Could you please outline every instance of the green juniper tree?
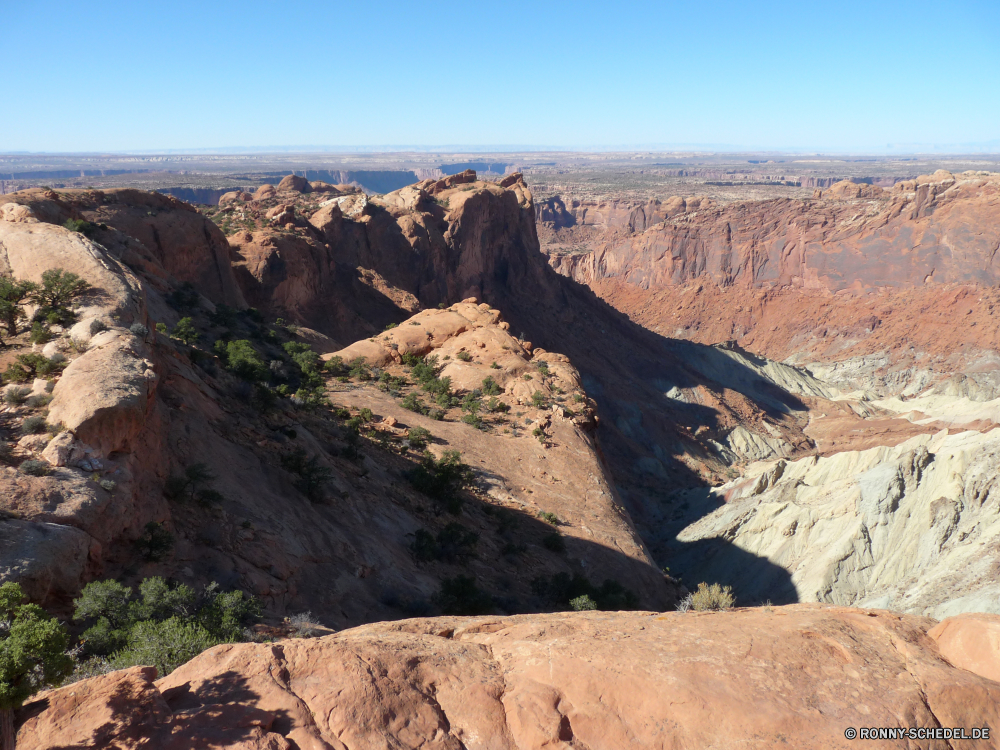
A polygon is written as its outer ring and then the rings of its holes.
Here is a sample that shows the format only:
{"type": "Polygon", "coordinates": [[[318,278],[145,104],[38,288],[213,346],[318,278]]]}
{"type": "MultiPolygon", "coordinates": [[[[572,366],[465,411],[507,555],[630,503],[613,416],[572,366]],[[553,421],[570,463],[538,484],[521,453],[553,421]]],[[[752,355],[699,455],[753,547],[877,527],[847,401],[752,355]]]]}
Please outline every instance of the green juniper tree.
{"type": "Polygon", "coordinates": [[[15,750],[14,710],[21,706],[25,700],[42,688],[57,684],[72,671],[72,659],[65,653],[70,639],[61,624],[35,604],[24,604],[24,593],[18,584],[10,582],[0,585],[0,750],[15,750]]]}
{"type": "Polygon", "coordinates": [[[13,279],[14,278],[0,278],[0,322],[6,327],[7,335],[12,337],[17,335],[19,322],[27,317],[23,307],[38,290],[38,286],[32,282],[13,279]]]}

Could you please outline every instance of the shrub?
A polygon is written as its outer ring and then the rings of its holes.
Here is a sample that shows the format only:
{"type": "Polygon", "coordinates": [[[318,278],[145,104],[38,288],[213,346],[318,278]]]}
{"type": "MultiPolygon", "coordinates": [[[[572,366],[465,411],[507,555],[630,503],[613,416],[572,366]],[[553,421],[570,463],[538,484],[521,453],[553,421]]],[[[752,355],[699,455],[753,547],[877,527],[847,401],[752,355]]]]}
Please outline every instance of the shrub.
{"type": "Polygon", "coordinates": [[[144,532],[136,542],[136,546],[142,556],[151,561],[157,561],[169,553],[174,544],[174,536],[158,522],[148,522],[144,528],[144,532]]]}
{"type": "Polygon", "coordinates": [[[69,307],[73,300],[89,292],[91,288],[87,282],[76,274],[58,268],[44,271],[41,276],[41,285],[32,292],[32,300],[40,306],[36,316],[48,318],[51,322],[69,322],[73,317],[69,307]],[[51,321],[50,316],[56,316],[56,321],[51,321]]]}
{"type": "Polygon", "coordinates": [[[548,550],[558,554],[565,553],[566,549],[565,541],[562,535],[557,532],[553,532],[542,537],[542,545],[548,550]]]}
{"type": "Polygon", "coordinates": [[[167,303],[176,310],[186,310],[195,307],[199,301],[199,294],[190,282],[185,282],[183,285],[171,293],[166,299],[167,303]]]}
{"type": "Polygon", "coordinates": [[[733,606],[734,600],[731,586],[721,586],[717,582],[710,585],[703,582],[698,584],[698,589],[693,593],[691,601],[691,608],[696,611],[725,610],[729,609],[733,606]]]}
{"type": "Polygon", "coordinates": [[[488,426],[478,414],[472,413],[464,415],[461,419],[462,422],[481,430],[485,430],[488,426]]]}
{"type": "Polygon", "coordinates": [[[0,724],[4,725],[4,737],[0,737],[0,741],[13,748],[13,739],[6,731],[12,729],[14,720],[13,711],[21,706],[25,700],[45,687],[56,685],[72,672],[74,662],[66,653],[70,638],[61,624],[35,604],[23,604],[25,597],[22,589],[17,583],[7,582],[0,586],[0,724]]]}
{"type": "Polygon", "coordinates": [[[39,321],[35,321],[32,325],[29,339],[33,344],[42,345],[49,342],[52,338],[52,333],[44,326],[39,321]]]}
{"type": "Polygon", "coordinates": [[[168,334],[168,329],[165,323],[161,322],[157,322],[155,326],[156,332],[163,334],[168,334]]]}
{"type": "Polygon", "coordinates": [[[509,405],[501,401],[494,396],[490,398],[485,407],[488,412],[495,413],[499,412],[503,413],[507,412],[511,409],[509,405]]]}
{"type": "Polygon", "coordinates": [[[216,349],[224,361],[227,370],[238,377],[249,382],[262,382],[268,380],[270,376],[270,369],[248,340],[237,340],[228,342],[216,342],[216,349]]]}
{"type": "Polygon", "coordinates": [[[70,231],[90,236],[97,227],[84,219],[67,219],[62,226],[70,231]]]}
{"type": "Polygon", "coordinates": [[[49,359],[37,353],[18,354],[15,361],[9,364],[3,375],[4,380],[8,382],[27,382],[37,377],[42,377],[61,370],[66,366],[65,357],[49,359]]]}
{"type": "Polygon", "coordinates": [[[324,498],[324,487],[332,476],[332,471],[319,463],[319,458],[315,455],[307,458],[305,450],[298,448],[292,452],[281,457],[280,461],[283,468],[296,475],[295,486],[301,492],[312,502],[321,502],[324,498]]]}
{"type": "Polygon", "coordinates": [[[495,381],[492,376],[488,376],[483,379],[481,391],[483,395],[490,396],[496,396],[498,395],[503,391],[495,381]]]}
{"type": "Polygon", "coordinates": [[[571,577],[566,573],[558,573],[548,578],[543,576],[535,578],[531,585],[533,592],[558,607],[565,609],[571,606],[570,602],[584,595],[590,597],[601,611],[637,609],[639,603],[638,596],[614,580],[608,579],[599,587],[593,585],[585,576],[578,574],[571,577]]]}
{"type": "Polygon", "coordinates": [[[21,429],[22,434],[26,435],[41,434],[47,431],[47,426],[45,418],[39,415],[33,415],[28,417],[22,422],[21,429]]]}
{"type": "Polygon", "coordinates": [[[131,333],[144,339],[149,333],[149,329],[141,323],[137,322],[131,325],[129,329],[131,333]]]}
{"type": "Polygon", "coordinates": [[[197,341],[200,335],[196,329],[192,317],[183,317],[178,321],[170,335],[171,337],[179,340],[187,345],[191,345],[197,341]]]}
{"type": "Polygon", "coordinates": [[[30,388],[23,386],[14,386],[8,388],[4,394],[4,402],[9,405],[15,406],[24,404],[31,392],[30,388]]]}
{"type": "Polygon", "coordinates": [[[425,406],[420,401],[418,397],[413,393],[409,393],[400,402],[402,407],[419,414],[426,414],[427,410],[425,406]]]}
{"type": "Polygon", "coordinates": [[[347,369],[344,364],[342,357],[338,356],[334,356],[325,363],[324,370],[335,376],[343,375],[347,369]]]}
{"type": "Polygon", "coordinates": [[[473,390],[465,395],[462,399],[460,404],[463,411],[465,412],[474,414],[478,412],[481,406],[480,393],[478,390],[473,390]]]}
{"type": "Polygon", "coordinates": [[[31,409],[37,409],[48,405],[52,400],[52,396],[48,394],[39,394],[29,397],[25,402],[26,406],[31,409]]]}
{"type": "Polygon", "coordinates": [[[545,362],[540,362],[537,366],[537,370],[543,378],[549,375],[550,373],[548,366],[545,362]]]}
{"type": "Polygon", "coordinates": [[[500,369],[500,365],[495,361],[493,361],[490,366],[491,369],[500,369]]]}
{"type": "Polygon", "coordinates": [[[259,602],[240,591],[221,592],[216,582],[206,586],[200,594],[184,584],[171,586],[161,577],[143,579],[139,587],[139,597],[133,597],[132,589],[113,581],[101,581],[88,584],[75,601],[74,619],[93,623],[83,634],[83,649],[93,663],[108,662],[113,668],[121,669],[140,664],[156,665],[163,676],[208,648],[220,643],[243,640],[245,628],[260,618],[259,602]]]}
{"type": "Polygon", "coordinates": [[[589,611],[598,609],[597,603],[587,594],[584,594],[570,600],[569,605],[575,611],[589,611]]]}
{"type": "Polygon", "coordinates": [[[364,423],[369,423],[374,421],[374,415],[370,408],[362,408],[359,412],[359,416],[364,423]]]}
{"type": "Polygon", "coordinates": [[[19,471],[24,474],[41,477],[50,475],[52,472],[52,468],[46,461],[30,459],[20,464],[19,471]]]}
{"type": "Polygon", "coordinates": [[[556,514],[549,512],[540,512],[538,517],[546,522],[555,526],[557,526],[561,524],[560,520],[556,514]]]}
{"type": "Polygon", "coordinates": [[[221,303],[216,306],[215,311],[209,314],[209,320],[214,326],[226,328],[232,328],[236,323],[236,310],[227,305],[221,303]]]}
{"type": "Polygon", "coordinates": [[[444,505],[448,511],[454,514],[460,512],[462,502],[459,492],[470,484],[473,478],[473,471],[460,460],[459,451],[445,451],[440,459],[436,459],[432,453],[425,451],[420,465],[410,473],[409,479],[412,485],[419,491],[444,505]]]}
{"type": "Polygon", "coordinates": [[[426,446],[428,441],[431,437],[430,431],[425,428],[419,427],[414,427],[409,429],[407,437],[410,446],[418,450],[423,450],[426,446]]]}
{"type": "Polygon", "coordinates": [[[320,356],[307,345],[295,342],[286,342],[283,346],[284,350],[288,355],[301,373],[305,375],[318,375],[321,364],[320,356]]]}
{"type": "Polygon", "coordinates": [[[349,363],[348,377],[356,378],[362,381],[367,381],[371,379],[371,375],[370,370],[363,357],[357,357],[349,363]]]}
{"type": "Polygon", "coordinates": [[[98,319],[94,319],[90,324],[89,331],[92,336],[107,330],[107,325],[102,321],[98,319]]]}
{"type": "Polygon", "coordinates": [[[416,559],[427,562],[437,560],[453,562],[472,556],[479,538],[478,534],[468,530],[460,524],[453,522],[445,526],[436,536],[425,530],[421,529],[414,533],[414,540],[410,547],[411,551],[416,559]]]}
{"type": "Polygon", "coordinates": [[[453,578],[444,579],[441,583],[440,590],[432,598],[433,603],[440,608],[443,613],[453,615],[476,615],[489,614],[494,610],[492,597],[478,588],[475,577],[460,575],[453,578]]]}
{"type": "Polygon", "coordinates": [[[130,629],[125,647],[114,655],[110,662],[119,670],[138,664],[156,666],[159,675],[167,675],[178,667],[219,642],[203,627],[197,623],[186,622],[176,617],[161,622],[145,621],[137,623],[130,629]]]}
{"type": "Polygon", "coordinates": [[[19,322],[27,317],[23,307],[38,289],[37,285],[28,281],[20,281],[12,278],[0,277],[0,323],[6,326],[8,336],[17,336],[19,322]]]}
{"type": "Polygon", "coordinates": [[[457,353],[456,358],[464,362],[468,362],[472,361],[472,357],[470,353],[464,350],[457,353]]]}
{"type": "Polygon", "coordinates": [[[544,393],[536,390],[532,395],[532,405],[536,408],[542,409],[545,408],[547,400],[544,393]]]}
{"type": "Polygon", "coordinates": [[[171,475],[166,481],[163,492],[169,499],[177,501],[193,500],[206,507],[223,499],[221,494],[212,489],[208,486],[216,478],[205,463],[196,463],[186,467],[180,475],[171,475]]]}

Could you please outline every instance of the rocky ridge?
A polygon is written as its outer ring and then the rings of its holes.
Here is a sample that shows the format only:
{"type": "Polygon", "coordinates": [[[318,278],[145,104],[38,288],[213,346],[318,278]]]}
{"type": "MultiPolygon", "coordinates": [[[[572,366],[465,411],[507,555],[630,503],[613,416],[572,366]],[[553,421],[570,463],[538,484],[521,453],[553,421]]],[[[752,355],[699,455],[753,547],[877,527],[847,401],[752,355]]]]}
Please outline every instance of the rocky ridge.
{"type": "MultiPolygon", "coordinates": [[[[939,624],[923,618],[847,608],[796,605],[791,607],[712,613],[581,613],[492,618],[436,618],[367,625],[320,639],[214,647],[161,680],[151,668],[135,668],[53,691],[24,707],[17,747],[28,749],[82,745],[133,748],[152,741],[157,747],[324,748],[514,748],[725,747],[772,748],[777,742],[800,748],[851,748],[859,742],[844,738],[848,727],[995,727],[1000,720],[996,657],[968,647],[999,636],[998,619],[953,618],[939,624]]],[[[909,748],[948,747],[944,740],[911,740],[909,748]]],[[[961,742],[968,747],[997,747],[992,739],[961,742]]],[[[897,746],[894,740],[874,743],[877,747],[897,746]]]]}

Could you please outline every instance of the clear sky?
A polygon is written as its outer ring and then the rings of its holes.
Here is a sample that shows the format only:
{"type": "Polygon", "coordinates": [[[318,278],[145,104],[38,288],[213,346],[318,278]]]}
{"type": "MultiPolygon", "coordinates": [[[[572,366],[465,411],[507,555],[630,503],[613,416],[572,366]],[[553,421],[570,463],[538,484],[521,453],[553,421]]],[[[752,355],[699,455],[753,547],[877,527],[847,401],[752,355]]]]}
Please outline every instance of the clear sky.
{"type": "Polygon", "coordinates": [[[485,145],[620,148],[702,144],[717,147],[886,151],[888,144],[993,144],[1000,152],[1000,0],[729,1],[529,2],[479,0],[412,2],[345,0],[263,2],[256,0],[1,1],[0,48],[5,74],[0,100],[0,151],[106,151],[314,145],[377,146],[485,145]]]}

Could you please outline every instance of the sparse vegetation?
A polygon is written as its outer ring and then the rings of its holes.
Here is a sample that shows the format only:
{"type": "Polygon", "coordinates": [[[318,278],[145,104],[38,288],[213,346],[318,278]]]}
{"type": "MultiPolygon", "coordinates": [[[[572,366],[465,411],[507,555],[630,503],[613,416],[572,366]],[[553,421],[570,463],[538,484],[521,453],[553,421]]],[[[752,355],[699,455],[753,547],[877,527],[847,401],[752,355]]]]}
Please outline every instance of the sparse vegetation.
{"type": "Polygon", "coordinates": [[[17,355],[14,362],[9,363],[3,374],[4,381],[10,383],[21,383],[28,382],[38,377],[44,377],[62,370],[66,365],[65,357],[48,359],[40,354],[30,353],[17,355]]]}
{"type": "Polygon", "coordinates": [[[41,434],[47,431],[48,426],[45,417],[38,415],[33,415],[24,419],[21,426],[21,430],[22,434],[27,435],[41,434]]]}
{"type": "Polygon", "coordinates": [[[445,451],[440,459],[436,459],[432,453],[425,451],[420,465],[410,473],[409,479],[412,485],[419,491],[444,505],[449,513],[456,514],[460,512],[463,503],[459,492],[471,484],[473,477],[472,469],[460,461],[459,451],[445,451]]]}
{"type": "Polygon", "coordinates": [[[7,405],[16,406],[24,404],[32,390],[25,386],[13,386],[6,389],[4,396],[4,401],[7,405]]]}
{"type": "Polygon", "coordinates": [[[284,469],[296,475],[294,483],[295,487],[312,502],[321,502],[325,496],[325,487],[332,475],[332,471],[319,463],[319,456],[308,456],[303,449],[298,448],[291,452],[281,457],[281,464],[284,469]]]}
{"type": "Polygon", "coordinates": [[[121,669],[140,664],[153,664],[163,676],[208,648],[220,643],[241,641],[246,628],[260,619],[260,604],[240,591],[222,592],[217,584],[212,583],[199,592],[183,584],[170,585],[162,577],[145,578],[139,586],[138,596],[133,595],[132,589],[112,580],[94,582],[87,585],[75,601],[74,619],[92,623],[82,635],[84,655],[90,659],[106,659],[114,669],[121,669]]]}
{"type": "Polygon", "coordinates": [[[469,362],[473,360],[472,355],[468,352],[464,350],[457,353],[456,358],[464,362],[469,362]]]}
{"type": "Polygon", "coordinates": [[[550,551],[559,554],[565,553],[566,549],[565,540],[559,532],[553,532],[542,537],[542,543],[545,548],[550,551]]]}
{"type": "Polygon", "coordinates": [[[549,577],[542,576],[532,580],[532,589],[535,595],[562,609],[572,608],[570,602],[586,594],[602,611],[631,610],[638,608],[639,602],[637,595],[616,581],[607,578],[599,587],[592,584],[584,575],[576,574],[571,577],[568,573],[557,573],[549,577]]]}
{"type": "Polygon", "coordinates": [[[497,396],[501,394],[502,390],[498,384],[495,381],[492,376],[488,376],[482,380],[481,393],[486,396],[497,396]]]}
{"type": "Polygon", "coordinates": [[[52,472],[52,467],[46,461],[40,460],[30,459],[21,463],[18,470],[24,474],[40,477],[49,476],[52,472]]]}
{"type": "Polygon", "coordinates": [[[409,429],[407,438],[412,448],[419,450],[423,450],[432,436],[430,431],[425,428],[419,427],[414,427],[409,429]]]}
{"type": "Polygon", "coordinates": [[[146,559],[152,561],[157,561],[168,555],[174,544],[174,536],[158,522],[148,522],[144,528],[144,533],[136,540],[136,546],[141,555],[146,559]]]}
{"type": "Polygon", "coordinates": [[[178,340],[187,345],[192,345],[201,337],[195,326],[193,318],[189,317],[182,317],[177,323],[170,334],[171,337],[178,340]]]}
{"type": "Polygon", "coordinates": [[[38,286],[32,282],[17,280],[12,278],[0,277],[0,321],[6,328],[7,335],[12,337],[17,335],[19,331],[19,323],[27,317],[23,308],[38,290],[38,286]]]}
{"type": "Polygon", "coordinates": [[[460,575],[453,578],[443,579],[440,589],[432,598],[433,603],[445,614],[458,615],[479,615],[492,613],[494,608],[492,597],[487,593],[479,589],[475,577],[460,575]]]}
{"type": "Polygon", "coordinates": [[[170,476],[165,484],[163,492],[170,499],[176,501],[183,501],[192,500],[205,507],[219,502],[224,499],[220,493],[209,486],[216,478],[205,463],[196,463],[186,467],[181,474],[170,476]]]}
{"type": "Polygon", "coordinates": [[[692,593],[690,608],[696,611],[717,611],[730,609],[733,605],[734,599],[731,586],[722,586],[718,583],[708,584],[700,582],[696,591],[692,593]]]}
{"type": "Polygon", "coordinates": [[[57,685],[72,672],[73,661],[66,653],[70,638],[62,625],[37,605],[24,603],[26,598],[19,584],[12,582],[0,584],[0,734],[0,743],[4,750],[14,750],[14,710],[18,708],[32,695],[44,688],[57,685]]]}
{"type": "Polygon", "coordinates": [[[41,284],[32,291],[31,300],[39,306],[35,314],[35,319],[44,319],[51,323],[68,324],[76,318],[71,309],[73,301],[91,291],[90,284],[76,274],[60,268],[45,270],[41,276],[41,284]]]}
{"type": "Polygon", "coordinates": [[[411,551],[416,559],[425,562],[440,560],[447,562],[455,562],[472,556],[479,538],[478,534],[467,529],[457,522],[451,522],[435,535],[423,529],[417,530],[414,534],[414,540],[410,546],[411,551]]]}

